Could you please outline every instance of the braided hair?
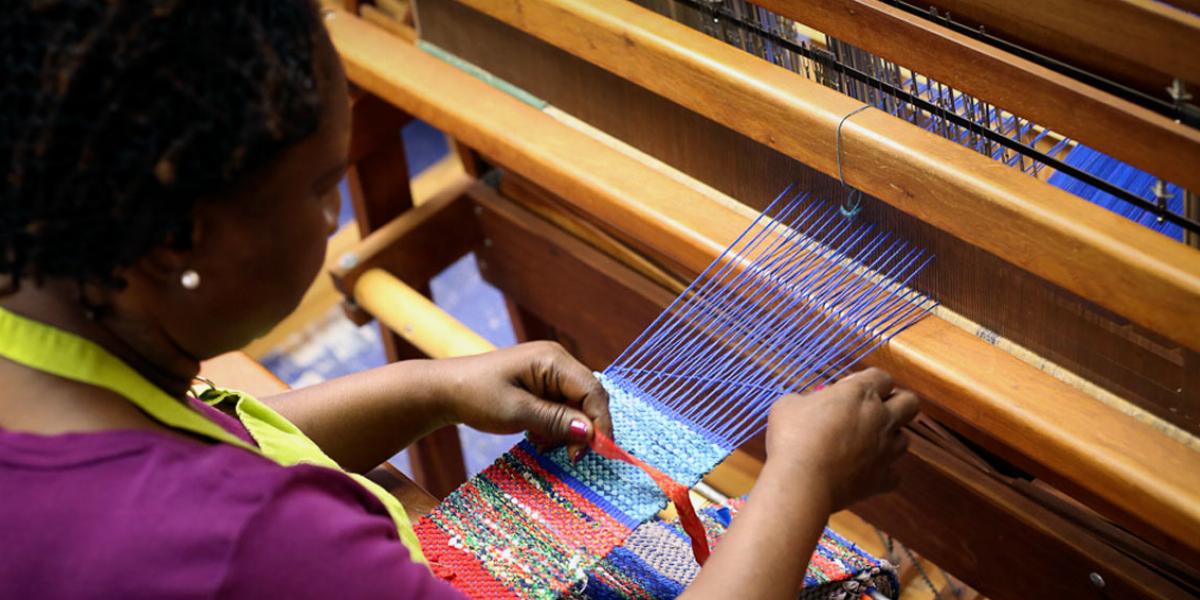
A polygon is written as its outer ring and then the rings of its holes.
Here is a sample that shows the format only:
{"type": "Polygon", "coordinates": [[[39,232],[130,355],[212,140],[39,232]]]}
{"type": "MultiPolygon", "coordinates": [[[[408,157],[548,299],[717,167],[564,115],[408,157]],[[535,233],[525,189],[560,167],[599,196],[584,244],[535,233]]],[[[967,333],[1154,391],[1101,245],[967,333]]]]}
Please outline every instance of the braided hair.
{"type": "Polygon", "coordinates": [[[17,291],[23,280],[39,282],[55,278],[119,289],[123,284],[118,272],[164,242],[183,249],[190,243],[192,213],[197,202],[227,194],[249,174],[266,165],[284,149],[317,131],[321,110],[314,63],[322,28],[313,0],[24,0],[0,6],[0,249],[0,280],[7,279],[7,292],[17,291]]]}

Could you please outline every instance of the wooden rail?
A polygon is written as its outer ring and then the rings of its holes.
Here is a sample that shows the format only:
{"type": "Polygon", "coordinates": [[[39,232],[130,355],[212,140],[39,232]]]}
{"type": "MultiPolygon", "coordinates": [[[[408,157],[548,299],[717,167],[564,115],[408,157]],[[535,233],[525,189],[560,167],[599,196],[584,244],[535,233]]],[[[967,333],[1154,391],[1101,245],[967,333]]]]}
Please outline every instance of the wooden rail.
{"type": "Polygon", "coordinates": [[[391,274],[379,269],[371,269],[357,279],[354,289],[354,297],[360,306],[377,318],[383,324],[432,358],[447,358],[480,354],[495,350],[495,346],[464,325],[424,296],[391,274]]]}
{"type": "MultiPolygon", "coordinates": [[[[895,338],[886,350],[872,355],[871,362],[893,371],[897,379],[927,398],[939,414],[972,426],[965,429],[983,444],[1017,458],[1041,477],[1065,489],[1166,550],[1187,557],[1200,557],[1200,463],[1197,453],[939,319],[930,317],[895,338]]],[[[353,82],[460,140],[502,166],[530,178],[553,193],[572,202],[575,210],[611,228],[625,242],[699,273],[749,222],[745,207],[718,202],[535,109],[343,12],[336,12],[326,20],[353,82]]],[[[868,129],[855,135],[860,144],[868,129]]]]}
{"type": "MultiPolygon", "coordinates": [[[[878,110],[868,109],[846,121],[841,131],[842,165],[846,182],[918,218],[1195,350],[1200,347],[1200,253],[1063,191],[991,161],[963,147],[878,110]]],[[[460,0],[465,4],[638,84],[825,173],[837,178],[836,133],[840,121],[862,103],[623,0],[460,0]]]]}
{"type": "Polygon", "coordinates": [[[1022,3],[1003,0],[922,0],[916,4],[933,6],[951,14],[956,20],[984,26],[988,33],[1121,81],[1138,84],[1160,98],[1165,98],[1165,89],[1175,77],[1200,85],[1200,17],[1152,0],[1045,0],[1035,3],[1022,3]]]}
{"type": "MultiPolygon", "coordinates": [[[[1200,131],[1019,57],[874,0],[755,0],[759,5],[810,26],[1016,114],[1189,189],[1200,189],[1200,131]]],[[[938,4],[973,5],[1004,5],[1011,12],[1027,13],[1028,19],[1041,20],[1044,6],[1068,4],[1091,4],[1091,0],[1063,0],[1034,4],[997,1],[977,2],[934,2],[938,4]]],[[[1101,44],[1125,39],[1124,21],[1111,21],[1101,44]],[[1122,23],[1120,31],[1111,31],[1113,23],[1122,23]]],[[[1169,78],[1157,84],[1156,97],[1163,98],[1169,78]]],[[[1101,0],[1095,4],[1129,4],[1123,0],[1101,0]]],[[[1057,44],[1058,40],[1046,31],[1044,42],[1057,44]]],[[[1199,54],[1189,57],[1193,67],[1200,66],[1199,54]]],[[[1192,47],[1200,37],[1189,42],[1168,42],[1192,47]]],[[[1080,9],[1077,14],[1090,15],[1090,11],[1080,9]]]]}

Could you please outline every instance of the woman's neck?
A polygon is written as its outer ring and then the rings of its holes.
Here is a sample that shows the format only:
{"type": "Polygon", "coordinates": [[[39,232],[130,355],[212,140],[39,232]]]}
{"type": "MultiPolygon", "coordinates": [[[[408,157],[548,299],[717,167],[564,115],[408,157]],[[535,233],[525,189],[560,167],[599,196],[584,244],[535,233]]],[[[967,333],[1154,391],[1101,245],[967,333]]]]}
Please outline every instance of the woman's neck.
{"type": "Polygon", "coordinates": [[[116,310],[107,311],[89,320],[73,284],[50,283],[39,287],[25,285],[19,291],[0,298],[0,306],[23,316],[71,333],[91,341],[123,361],[152,383],[174,397],[182,398],[199,370],[199,360],[189,356],[181,349],[157,326],[126,311],[116,310]]]}

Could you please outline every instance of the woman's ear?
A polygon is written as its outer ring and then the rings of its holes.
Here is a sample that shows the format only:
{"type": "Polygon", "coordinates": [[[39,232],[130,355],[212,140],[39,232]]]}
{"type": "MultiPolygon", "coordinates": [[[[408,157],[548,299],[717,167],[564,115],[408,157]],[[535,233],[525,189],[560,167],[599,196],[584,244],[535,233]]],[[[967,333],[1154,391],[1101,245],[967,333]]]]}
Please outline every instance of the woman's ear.
{"type": "Polygon", "coordinates": [[[157,285],[179,285],[182,274],[191,268],[195,249],[203,243],[204,219],[198,214],[196,218],[190,219],[190,224],[151,250],[135,263],[133,270],[157,285]]]}

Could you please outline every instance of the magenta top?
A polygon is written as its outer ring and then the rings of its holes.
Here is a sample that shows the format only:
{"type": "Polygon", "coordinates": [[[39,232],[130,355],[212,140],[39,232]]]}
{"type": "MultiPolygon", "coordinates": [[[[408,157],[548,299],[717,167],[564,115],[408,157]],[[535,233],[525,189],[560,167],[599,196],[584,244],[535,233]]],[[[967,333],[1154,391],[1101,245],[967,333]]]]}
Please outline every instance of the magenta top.
{"type": "MultiPolygon", "coordinates": [[[[152,431],[133,430],[42,436],[0,430],[0,596],[16,598],[409,598],[413,599],[462,598],[452,587],[431,575],[425,566],[412,562],[383,504],[346,475],[327,468],[305,465],[286,467],[229,445],[196,442],[152,431]]],[[[195,408],[248,442],[254,443],[237,420],[194,400],[195,408]]]]}

